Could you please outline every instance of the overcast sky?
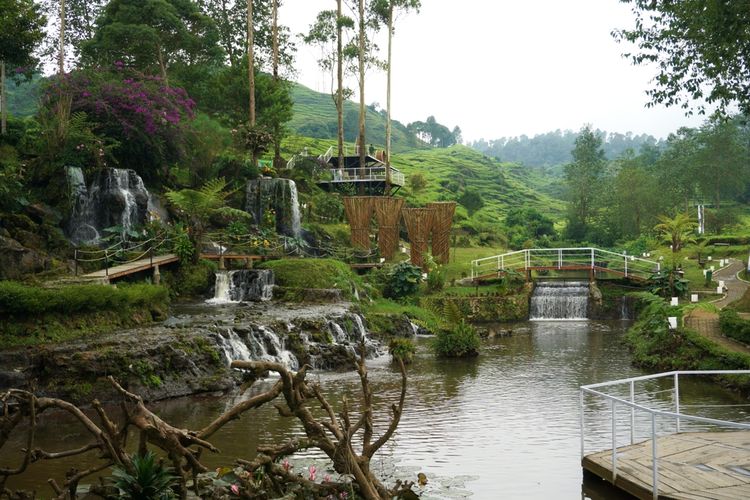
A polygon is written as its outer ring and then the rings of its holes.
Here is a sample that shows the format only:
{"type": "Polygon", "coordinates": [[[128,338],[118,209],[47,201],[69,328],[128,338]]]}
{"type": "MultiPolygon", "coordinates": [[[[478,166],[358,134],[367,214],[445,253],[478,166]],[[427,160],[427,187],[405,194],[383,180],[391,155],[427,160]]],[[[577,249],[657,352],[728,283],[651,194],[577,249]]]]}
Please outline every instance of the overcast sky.
{"type": "MultiPolygon", "coordinates": [[[[616,43],[609,34],[613,29],[631,26],[633,18],[628,5],[612,0],[423,0],[420,13],[410,13],[397,20],[394,42],[393,82],[393,117],[405,123],[426,119],[429,114],[448,127],[460,126],[465,140],[492,139],[504,136],[532,135],[558,129],[578,130],[586,123],[610,132],[648,133],[658,137],[665,137],[682,125],[697,126],[704,120],[700,117],[686,117],[680,108],[645,108],[647,100],[645,93],[655,72],[654,68],[633,66],[621,56],[625,47],[616,43]]],[[[286,0],[280,12],[280,22],[290,27],[293,33],[306,32],[320,10],[335,9],[336,0],[286,0]]],[[[330,91],[330,77],[316,66],[321,51],[298,42],[297,66],[299,82],[321,92],[330,91]]],[[[385,107],[385,75],[374,71],[367,75],[365,93],[367,105],[376,102],[385,107]]]]}

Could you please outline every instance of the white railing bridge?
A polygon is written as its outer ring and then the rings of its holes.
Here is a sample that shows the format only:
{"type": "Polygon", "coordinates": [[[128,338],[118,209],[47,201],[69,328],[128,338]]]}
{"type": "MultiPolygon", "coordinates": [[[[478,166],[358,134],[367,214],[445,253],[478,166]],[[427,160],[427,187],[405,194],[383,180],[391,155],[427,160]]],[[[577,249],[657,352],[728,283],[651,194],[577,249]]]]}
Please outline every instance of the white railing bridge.
{"type": "Polygon", "coordinates": [[[560,248],[526,249],[474,260],[471,261],[471,278],[476,279],[500,276],[507,271],[524,272],[545,270],[550,271],[580,271],[585,270],[612,273],[634,279],[647,280],[655,273],[659,272],[660,266],[659,262],[591,247],[585,248],[560,248]]]}

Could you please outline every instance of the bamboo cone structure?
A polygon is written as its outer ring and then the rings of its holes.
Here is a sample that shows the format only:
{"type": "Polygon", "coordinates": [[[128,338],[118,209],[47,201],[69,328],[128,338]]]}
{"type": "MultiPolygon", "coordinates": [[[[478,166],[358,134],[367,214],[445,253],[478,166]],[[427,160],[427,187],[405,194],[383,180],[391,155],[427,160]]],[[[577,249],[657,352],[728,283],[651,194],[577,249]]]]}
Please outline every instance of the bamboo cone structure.
{"type": "Polygon", "coordinates": [[[434,216],[432,228],[432,254],[438,264],[448,264],[450,255],[450,233],[453,221],[453,216],[455,212],[456,202],[434,202],[427,204],[427,208],[434,209],[434,216]]]}
{"type": "Polygon", "coordinates": [[[373,213],[373,197],[367,196],[354,196],[350,197],[343,197],[343,200],[346,216],[351,228],[351,241],[353,246],[357,248],[366,249],[370,249],[370,224],[373,213]]]}
{"type": "Polygon", "coordinates": [[[428,241],[433,222],[434,210],[429,208],[405,208],[402,212],[411,245],[410,259],[412,264],[422,268],[422,269],[427,272],[424,256],[428,249],[428,241]]]}
{"type": "Polygon", "coordinates": [[[399,223],[401,216],[401,212],[404,202],[404,198],[381,197],[377,197],[373,200],[375,216],[378,224],[378,245],[381,256],[388,260],[392,259],[398,247],[399,233],[399,223]]]}

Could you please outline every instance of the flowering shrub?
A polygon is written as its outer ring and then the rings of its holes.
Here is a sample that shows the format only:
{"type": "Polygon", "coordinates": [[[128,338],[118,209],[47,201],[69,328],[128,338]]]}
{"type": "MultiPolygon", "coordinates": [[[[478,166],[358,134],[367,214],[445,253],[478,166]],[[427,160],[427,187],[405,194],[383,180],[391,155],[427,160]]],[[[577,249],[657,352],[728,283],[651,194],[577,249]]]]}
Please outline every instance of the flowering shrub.
{"type": "Polygon", "coordinates": [[[99,69],[72,72],[54,80],[46,89],[44,97],[48,103],[55,103],[63,97],[71,98],[71,112],[84,112],[97,134],[114,139],[120,143],[114,155],[121,167],[138,169],[141,175],[149,176],[149,171],[143,171],[143,166],[158,167],[178,160],[183,154],[185,138],[185,125],[193,119],[195,112],[195,103],[182,88],[168,86],[159,77],[149,76],[126,68],[120,63],[111,71],[99,69]]]}

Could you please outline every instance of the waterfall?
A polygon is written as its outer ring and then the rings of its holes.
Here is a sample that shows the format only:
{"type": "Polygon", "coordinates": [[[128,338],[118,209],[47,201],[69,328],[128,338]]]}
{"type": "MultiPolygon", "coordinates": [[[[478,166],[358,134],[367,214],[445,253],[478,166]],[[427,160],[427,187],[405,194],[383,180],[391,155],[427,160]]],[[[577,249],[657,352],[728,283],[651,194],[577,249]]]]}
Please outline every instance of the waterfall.
{"type": "Polygon", "coordinates": [[[530,320],[559,320],[563,319],[574,320],[587,319],[589,287],[587,282],[537,282],[530,303],[530,320]]]}
{"type": "Polygon", "coordinates": [[[251,354],[247,346],[232,328],[227,328],[226,333],[217,335],[219,346],[227,360],[227,365],[233,360],[251,360],[251,354]]]}
{"type": "Polygon", "coordinates": [[[220,271],[216,273],[214,297],[205,302],[212,304],[219,304],[254,301],[254,302],[271,300],[274,283],[274,278],[273,271],[269,270],[235,270],[231,271],[220,271]]]}
{"type": "Polygon", "coordinates": [[[89,189],[85,189],[85,183],[80,169],[71,167],[67,169],[68,179],[71,191],[72,207],[69,225],[69,234],[74,243],[94,244],[99,242],[103,229],[119,225],[123,239],[127,239],[127,235],[137,225],[146,221],[149,194],[140,178],[134,170],[108,168],[99,170],[89,189]]]}
{"type": "Polygon", "coordinates": [[[301,237],[301,223],[297,190],[295,182],[289,179],[260,177],[262,178],[249,181],[246,188],[246,211],[252,214],[257,225],[261,225],[264,219],[264,214],[269,210],[273,210],[275,214],[275,228],[278,233],[297,238],[301,237]]]}

